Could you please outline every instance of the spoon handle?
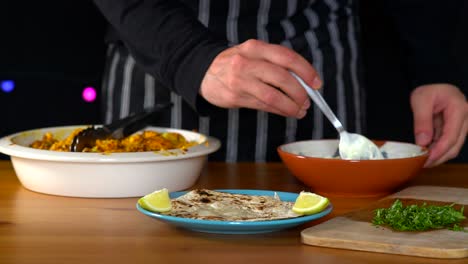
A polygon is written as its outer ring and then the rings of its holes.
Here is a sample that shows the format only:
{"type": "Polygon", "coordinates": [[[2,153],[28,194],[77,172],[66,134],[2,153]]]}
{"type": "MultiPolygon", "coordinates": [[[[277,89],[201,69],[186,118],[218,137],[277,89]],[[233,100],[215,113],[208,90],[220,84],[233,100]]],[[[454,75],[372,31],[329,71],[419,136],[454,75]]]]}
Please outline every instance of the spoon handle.
{"type": "Polygon", "coordinates": [[[168,108],[172,107],[172,103],[167,103],[163,104],[157,104],[152,108],[136,114],[131,115],[125,118],[104,126],[104,128],[110,132],[112,137],[118,139],[126,137],[140,130],[147,126],[152,119],[156,118],[158,113],[168,108]]]}
{"type": "Polygon", "coordinates": [[[319,91],[311,88],[298,76],[295,73],[291,72],[292,76],[296,78],[297,80],[303,87],[314,102],[321,110],[324,114],[330,121],[340,134],[341,133],[345,131],[345,130],[342,124],[331,109],[324,99],[319,91]]]}

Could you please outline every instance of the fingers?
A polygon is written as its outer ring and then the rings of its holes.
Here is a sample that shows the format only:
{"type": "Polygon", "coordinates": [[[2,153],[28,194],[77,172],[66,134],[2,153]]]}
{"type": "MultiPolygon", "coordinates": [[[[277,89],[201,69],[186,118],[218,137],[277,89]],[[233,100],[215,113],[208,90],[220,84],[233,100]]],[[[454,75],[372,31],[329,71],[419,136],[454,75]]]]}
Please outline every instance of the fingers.
{"type": "Polygon", "coordinates": [[[306,104],[298,108],[297,104],[293,100],[278,89],[268,84],[257,78],[257,76],[245,74],[246,75],[232,76],[228,82],[229,89],[228,87],[229,94],[226,94],[225,100],[229,107],[243,107],[266,111],[285,116],[296,116],[297,118],[301,118],[305,116],[308,105],[306,104]]]}
{"type": "Polygon", "coordinates": [[[465,142],[468,131],[468,122],[465,122],[462,129],[461,129],[457,139],[456,140],[455,144],[446,151],[442,156],[438,158],[436,157],[432,157],[432,152],[424,167],[434,167],[456,157],[460,151],[465,142]]]}
{"type": "Polygon", "coordinates": [[[310,107],[310,102],[306,93],[303,88],[287,70],[279,66],[261,60],[250,62],[242,67],[244,75],[235,79],[244,81],[241,83],[232,84],[233,87],[239,87],[242,93],[249,94],[265,104],[277,109],[287,116],[297,116],[301,119],[305,114],[305,110],[310,107]]]}
{"type": "MultiPolygon", "coordinates": [[[[297,106],[295,102],[278,90],[262,82],[253,80],[247,83],[253,86],[252,87],[248,95],[250,100],[245,102],[246,106],[250,108],[260,108],[255,107],[256,105],[261,106],[267,107],[266,110],[271,112],[275,110],[274,112],[284,116],[295,116],[298,118],[303,118],[305,115],[308,107],[306,103],[297,110],[297,106]]],[[[263,107],[259,110],[265,110],[263,107]]],[[[243,87],[249,88],[247,85],[243,87]]]]}
{"type": "Polygon", "coordinates": [[[417,89],[412,92],[411,98],[411,105],[413,113],[414,125],[414,132],[415,136],[416,144],[426,147],[432,142],[433,136],[433,105],[427,102],[433,102],[428,97],[432,96],[425,93],[423,93],[421,89],[417,89]]]}
{"type": "Polygon", "coordinates": [[[307,60],[295,52],[283,46],[279,45],[270,44],[257,40],[249,40],[238,46],[238,47],[242,54],[250,58],[255,59],[264,60],[294,72],[304,80],[308,84],[312,87],[317,89],[321,87],[322,82],[317,72],[307,60]]]}
{"type": "Polygon", "coordinates": [[[432,167],[443,163],[448,160],[455,158],[459,152],[465,141],[468,127],[466,113],[465,111],[459,111],[463,109],[463,107],[448,107],[444,112],[443,117],[440,115],[434,119],[435,128],[434,141],[430,148],[430,155],[424,167],[432,167]]]}
{"type": "Polygon", "coordinates": [[[411,104],[414,115],[414,128],[417,145],[426,146],[430,144],[429,151],[429,157],[424,167],[432,167],[443,163],[457,156],[465,141],[468,130],[468,106],[464,95],[457,87],[447,84],[433,84],[418,87],[411,95],[411,104]]]}
{"type": "MultiPolygon", "coordinates": [[[[307,99],[306,103],[299,107],[292,99],[280,90],[264,82],[260,79],[248,69],[251,66],[245,65],[244,70],[239,73],[235,70],[227,76],[221,78],[217,75],[207,74],[203,80],[201,94],[209,101],[219,106],[229,108],[238,108],[242,107],[260,110],[284,116],[293,116],[297,118],[301,118],[305,116],[306,110],[310,107],[310,103],[307,99]],[[215,92],[205,92],[204,87],[215,87],[215,92]]],[[[254,65],[253,68],[262,68],[254,65]]],[[[282,85],[278,83],[277,85],[282,85]]]]}
{"type": "Polygon", "coordinates": [[[250,40],[231,48],[227,49],[219,54],[211,64],[201,84],[200,94],[209,102],[220,107],[233,108],[247,107],[286,116],[300,118],[304,117],[311,103],[306,92],[290,73],[290,69],[303,75],[304,80],[308,80],[309,84],[319,87],[321,83],[314,68],[303,58],[298,54],[282,46],[269,44],[255,40],[250,40]]]}

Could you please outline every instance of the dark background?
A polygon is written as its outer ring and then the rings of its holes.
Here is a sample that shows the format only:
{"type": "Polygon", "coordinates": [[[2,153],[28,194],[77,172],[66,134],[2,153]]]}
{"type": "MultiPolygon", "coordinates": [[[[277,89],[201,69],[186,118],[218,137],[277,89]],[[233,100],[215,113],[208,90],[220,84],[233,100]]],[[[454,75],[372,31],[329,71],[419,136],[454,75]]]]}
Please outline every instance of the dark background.
{"type": "MultiPolygon", "coordinates": [[[[16,83],[15,91],[8,93],[0,92],[0,137],[23,130],[49,126],[100,123],[99,92],[106,48],[104,44],[105,20],[91,1],[24,1],[2,0],[0,4],[0,80],[13,79],[16,83]],[[92,86],[99,90],[96,102],[88,103],[81,99],[82,88],[92,86]]],[[[361,19],[364,61],[366,65],[365,75],[367,88],[368,116],[368,137],[413,142],[411,111],[409,103],[410,86],[404,70],[404,59],[401,52],[403,48],[397,36],[389,17],[385,15],[381,1],[361,1],[361,19]]],[[[451,162],[468,162],[468,153],[466,145],[459,157],[451,162]]],[[[460,50],[461,56],[466,58],[466,51],[460,50]]]]}
{"type": "Polygon", "coordinates": [[[15,90],[10,93],[0,92],[0,109],[2,114],[0,118],[0,134],[4,135],[28,129],[49,126],[74,124],[93,123],[99,121],[99,103],[86,103],[81,97],[82,89],[87,86],[100,87],[101,72],[103,67],[105,48],[103,41],[103,36],[105,28],[104,20],[91,1],[11,1],[0,1],[0,80],[11,79],[16,82],[15,90]]]}

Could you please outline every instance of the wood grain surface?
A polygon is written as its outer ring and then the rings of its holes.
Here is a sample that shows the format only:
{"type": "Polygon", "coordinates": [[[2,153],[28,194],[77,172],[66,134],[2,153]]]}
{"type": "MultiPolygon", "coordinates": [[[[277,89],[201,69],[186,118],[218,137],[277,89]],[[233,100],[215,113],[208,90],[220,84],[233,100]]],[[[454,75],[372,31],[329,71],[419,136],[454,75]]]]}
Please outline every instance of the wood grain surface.
{"type": "MultiPolygon", "coordinates": [[[[222,235],[198,233],[174,227],[141,214],[135,208],[137,198],[103,199],[76,198],[47,195],[33,192],[24,188],[17,179],[10,162],[3,160],[0,164],[0,263],[151,263],[220,263],[224,264],[255,263],[289,263],[358,264],[367,263],[390,264],[401,263],[424,264],[435,264],[448,263],[446,259],[427,258],[312,246],[301,243],[301,231],[328,220],[370,205],[379,199],[373,198],[359,198],[329,197],[335,208],[331,214],[322,219],[305,224],[296,228],[260,235],[222,235]]],[[[194,188],[227,189],[258,189],[297,192],[310,189],[299,182],[290,174],[282,163],[208,163],[194,188]]],[[[424,171],[420,176],[407,184],[411,186],[425,185],[468,188],[468,165],[445,165],[424,171]]],[[[466,259],[452,259],[449,264],[467,264],[466,259]]]]}
{"type": "MultiPolygon", "coordinates": [[[[394,231],[386,227],[376,227],[371,223],[374,215],[374,210],[378,208],[388,208],[396,199],[400,199],[404,205],[415,204],[447,205],[454,203],[457,211],[463,206],[468,208],[468,188],[463,188],[428,186],[416,186],[408,188],[374,203],[359,210],[353,211],[302,231],[301,236],[303,243],[311,245],[338,248],[407,255],[436,258],[468,258],[468,232],[457,232],[446,229],[435,230],[420,232],[408,232],[394,231]]],[[[460,225],[468,228],[468,221],[466,218],[460,225]]],[[[467,209],[463,213],[468,217],[467,209]]]]}

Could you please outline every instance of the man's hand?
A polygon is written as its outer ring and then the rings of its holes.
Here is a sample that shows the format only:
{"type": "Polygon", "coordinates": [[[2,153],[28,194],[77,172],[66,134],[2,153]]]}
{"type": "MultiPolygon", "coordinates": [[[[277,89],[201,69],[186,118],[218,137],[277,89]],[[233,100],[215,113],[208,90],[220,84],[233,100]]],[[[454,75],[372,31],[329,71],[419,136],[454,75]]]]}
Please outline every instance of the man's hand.
{"type": "Polygon", "coordinates": [[[464,95],[457,87],[449,84],[431,84],[421,86],[414,90],[411,96],[411,102],[414,118],[414,131],[417,145],[429,147],[430,152],[428,160],[424,167],[433,167],[457,156],[465,141],[468,131],[468,104],[464,95]]]}
{"type": "Polygon", "coordinates": [[[239,108],[243,107],[265,111],[288,117],[303,118],[311,104],[306,92],[289,72],[293,72],[300,76],[305,82],[314,88],[319,89],[322,83],[315,69],[301,56],[288,48],[278,45],[270,44],[257,40],[249,40],[243,43],[225,50],[214,59],[202,81],[200,93],[208,102],[217,106],[227,108],[239,108]]]}

